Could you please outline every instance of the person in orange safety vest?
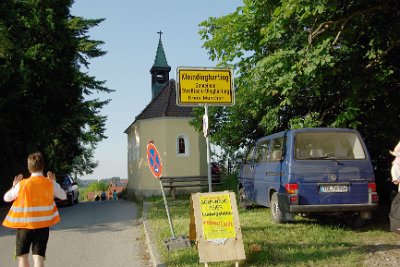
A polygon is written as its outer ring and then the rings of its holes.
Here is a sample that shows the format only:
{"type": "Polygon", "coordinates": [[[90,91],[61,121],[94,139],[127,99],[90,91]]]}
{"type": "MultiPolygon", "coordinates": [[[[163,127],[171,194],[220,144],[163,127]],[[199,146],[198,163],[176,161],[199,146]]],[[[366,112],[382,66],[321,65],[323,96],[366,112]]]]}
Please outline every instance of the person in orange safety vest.
{"type": "Polygon", "coordinates": [[[14,201],[3,223],[5,227],[16,228],[16,256],[18,260],[18,266],[22,267],[29,266],[29,262],[28,257],[31,245],[32,247],[33,262],[35,267],[44,266],[44,261],[47,243],[49,236],[49,227],[59,222],[60,219],[58,211],[54,201],[54,197],[65,200],[67,197],[65,192],[56,181],[55,173],[47,172],[47,177],[43,175],[44,165],[44,159],[40,152],[29,154],[27,162],[28,169],[31,174],[30,178],[24,179],[22,174],[15,176],[12,187],[4,196],[4,201],[9,202],[14,201]]]}

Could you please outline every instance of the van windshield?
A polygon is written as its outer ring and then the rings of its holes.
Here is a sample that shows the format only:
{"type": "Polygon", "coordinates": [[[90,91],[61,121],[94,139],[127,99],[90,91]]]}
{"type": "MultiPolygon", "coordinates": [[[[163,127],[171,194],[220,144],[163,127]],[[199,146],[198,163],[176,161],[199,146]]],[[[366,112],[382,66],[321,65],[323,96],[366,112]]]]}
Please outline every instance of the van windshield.
{"type": "Polygon", "coordinates": [[[301,160],[326,159],[347,159],[351,160],[356,159],[365,159],[366,157],[364,149],[358,135],[354,133],[334,132],[303,132],[295,134],[295,158],[301,160]]]}

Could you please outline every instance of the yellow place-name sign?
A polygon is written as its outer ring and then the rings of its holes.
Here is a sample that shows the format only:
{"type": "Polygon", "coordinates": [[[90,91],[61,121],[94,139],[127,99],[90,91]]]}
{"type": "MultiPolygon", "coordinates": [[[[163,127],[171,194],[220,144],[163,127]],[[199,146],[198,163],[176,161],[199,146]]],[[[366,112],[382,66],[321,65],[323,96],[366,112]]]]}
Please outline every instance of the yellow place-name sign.
{"type": "Polygon", "coordinates": [[[177,67],[177,105],[182,106],[200,105],[204,104],[225,106],[234,104],[233,75],[233,71],[230,69],[207,68],[177,67]]]}

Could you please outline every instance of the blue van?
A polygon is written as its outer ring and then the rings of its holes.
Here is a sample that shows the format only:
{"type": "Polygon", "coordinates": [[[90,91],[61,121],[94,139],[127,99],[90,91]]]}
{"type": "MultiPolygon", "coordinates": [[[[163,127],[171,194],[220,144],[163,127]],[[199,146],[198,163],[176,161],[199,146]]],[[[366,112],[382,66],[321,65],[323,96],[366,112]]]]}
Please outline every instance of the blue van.
{"type": "Polygon", "coordinates": [[[285,131],[261,138],[256,143],[247,156],[240,170],[238,187],[239,191],[239,203],[246,208],[255,203],[270,208],[273,220],[277,223],[294,220],[295,214],[306,215],[332,215],[336,216],[343,215],[352,225],[360,225],[366,220],[371,218],[372,212],[378,206],[378,198],[372,164],[366,147],[358,131],[352,129],[338,128],[304,128],[285,131]]]}

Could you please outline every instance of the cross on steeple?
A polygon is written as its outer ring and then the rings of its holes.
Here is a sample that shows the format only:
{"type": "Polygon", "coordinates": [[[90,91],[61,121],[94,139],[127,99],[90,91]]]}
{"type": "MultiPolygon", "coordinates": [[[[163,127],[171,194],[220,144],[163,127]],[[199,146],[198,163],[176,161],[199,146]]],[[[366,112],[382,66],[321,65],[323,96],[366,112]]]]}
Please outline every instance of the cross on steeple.
{"type": "Polygon", "coordinates": [[[161,39],[161,35],[164,33],[160,30],[161,31],[157,32],[160,36],[160,40],[161,39]]]}

